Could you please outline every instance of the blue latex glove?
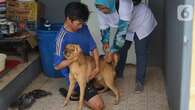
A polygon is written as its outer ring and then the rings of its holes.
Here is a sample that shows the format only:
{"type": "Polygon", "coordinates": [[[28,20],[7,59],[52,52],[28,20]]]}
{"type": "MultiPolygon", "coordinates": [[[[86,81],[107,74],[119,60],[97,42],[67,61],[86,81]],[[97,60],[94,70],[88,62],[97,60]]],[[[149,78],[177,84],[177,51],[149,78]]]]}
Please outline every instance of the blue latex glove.
{"type": "Polygon", "coordinates": [[[120,19],[118,24],[118,28],[114,38],[114,40],[113,44],[111,48],[111,52],[114,53],[119,51],[120,49],[121,48],[122,48],[125,42],[126,34],[128,30],[129,23],[130,22],[126,21],[120,19]]]}
{"type": "Polygon", "coordinates": [[[104,43],[108,43],[109,45],[110,32],[110,28],[106,28],[108,29],[101,30],[101,34],[102,38],[101,42],[104,44],[104,43]]]}

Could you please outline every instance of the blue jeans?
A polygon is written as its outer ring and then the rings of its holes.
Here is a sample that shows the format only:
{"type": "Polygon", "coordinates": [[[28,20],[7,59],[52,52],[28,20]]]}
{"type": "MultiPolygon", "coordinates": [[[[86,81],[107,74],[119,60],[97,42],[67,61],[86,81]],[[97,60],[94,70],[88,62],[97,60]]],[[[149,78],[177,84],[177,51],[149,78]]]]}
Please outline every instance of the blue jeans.
{"type": "MultiPolygon", "coordinates": [[[[138,81],[142,84],[144,84],[144,82],[146,71],[147,63],[148,51],[148,47],[150,39],[150,37],[149,36],[143,39],[139,40],[138,36],[135,33],[134,37],[135,45],[136,61],[136,81],[138,81]]],[[[120,59],[118,63],[116,68],[117,76],[118,77],[123,77],[123,72],[124,70],[127,57],[127,55],[128,51],[131,46],[132,42],[126,40],[124,46],[120,49],[119,53],[120,55],[120,59]]]]}

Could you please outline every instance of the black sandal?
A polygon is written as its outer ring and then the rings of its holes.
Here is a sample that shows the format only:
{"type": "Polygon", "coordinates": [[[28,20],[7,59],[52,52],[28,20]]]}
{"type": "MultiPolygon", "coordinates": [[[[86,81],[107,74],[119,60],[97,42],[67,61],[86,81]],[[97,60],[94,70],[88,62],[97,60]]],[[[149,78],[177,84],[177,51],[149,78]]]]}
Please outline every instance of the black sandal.
{"type": "MultiPolygon", "coordinates": [[[[66,97],[68,92],[65,88],[59,88],[59,91],[62,96],[66,97]]],[[[77,94],[72,94],[70,98],[71,101],[79,101],[79,95],[77,94]]]]}

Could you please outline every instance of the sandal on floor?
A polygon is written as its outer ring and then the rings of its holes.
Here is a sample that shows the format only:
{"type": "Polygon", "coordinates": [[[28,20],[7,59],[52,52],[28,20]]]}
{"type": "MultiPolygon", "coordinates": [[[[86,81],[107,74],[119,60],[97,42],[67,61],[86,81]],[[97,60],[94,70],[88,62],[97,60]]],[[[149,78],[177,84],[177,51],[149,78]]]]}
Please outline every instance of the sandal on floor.
{"type": "MultiPolygon", "coordinates": [[[[59,91],[62,96],[66,97],[68,92],[65,88],[59,88],[59,91]]],[[[77,94],[73,94],[72,96],[71,94],[70,100],[73,101],[79,101],[79,95],[77,94]]]]}

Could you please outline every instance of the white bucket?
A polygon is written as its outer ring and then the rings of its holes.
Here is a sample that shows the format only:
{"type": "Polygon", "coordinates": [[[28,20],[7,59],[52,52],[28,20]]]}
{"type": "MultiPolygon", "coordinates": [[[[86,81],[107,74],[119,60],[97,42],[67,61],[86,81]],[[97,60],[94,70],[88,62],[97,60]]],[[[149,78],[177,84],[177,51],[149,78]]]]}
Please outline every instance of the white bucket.
{"type": "Polygon", "coordinates": [[[0,72],[4,70],[5,69],[5,65],[7,56],[6,54],[0,53],[0,72]]]}

